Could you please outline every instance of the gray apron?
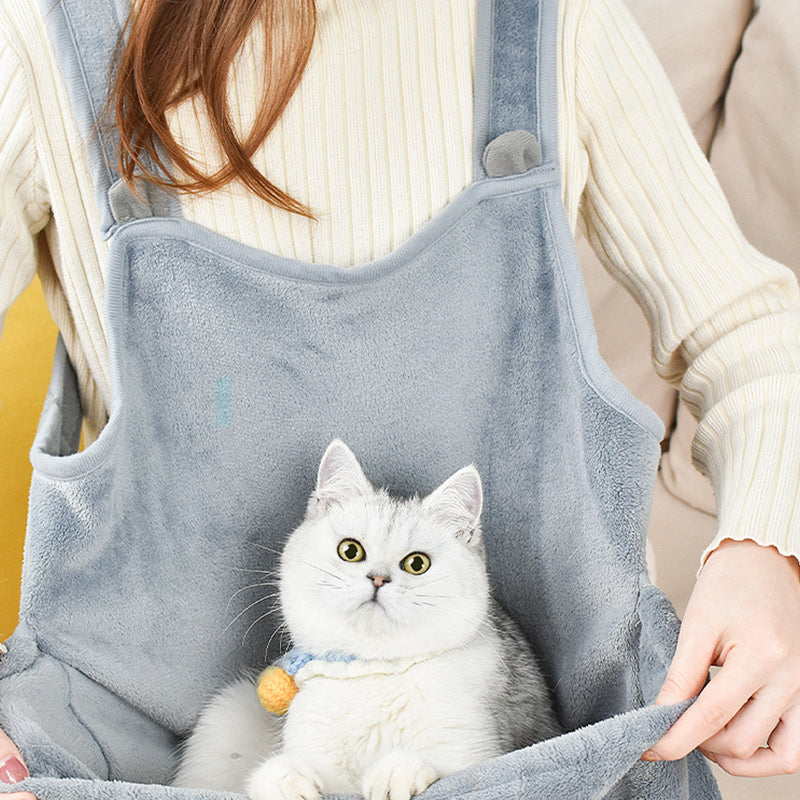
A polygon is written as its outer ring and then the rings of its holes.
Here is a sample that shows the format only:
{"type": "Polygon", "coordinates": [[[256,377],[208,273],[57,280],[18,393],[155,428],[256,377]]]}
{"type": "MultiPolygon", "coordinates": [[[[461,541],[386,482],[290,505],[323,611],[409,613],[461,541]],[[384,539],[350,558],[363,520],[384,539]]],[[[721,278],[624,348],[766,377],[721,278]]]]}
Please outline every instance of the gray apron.
{"type": "Polygon", "coordinates": [[[284,539],[301,520],[321,455],[333,437],[343,438],[358,455],[370,480],[400,494],[427,493],[462,466],[474,461],[485,482],[484,528],[494,589],[540,653],[567,734],[440,780],[424,796],[434,798],[669,798],[718,798],[717,788],[698,754],[675,764],[643,764],[638,758],[676,719],[682,708],[651,708],[674,648],[678,623],[665,597],[648,582],[642,553],[662,429],[656,417],[615,381],[599,355],[560,191],[557,157],[556,0],[479,0],[475,93],[474,182],[410,239],[386,257],[349,269],[305,263],[252,249],[182,219],[177,204],[153,189],[138,199],[118,181],[115,136],[96,121],[105,101],[108,71],[127,0],[42,0],[79,123],[86,135],[104,231],[110,240],[106,317],[111,354],[113,401],[108,425],[88,450],[77,452],[81,417],[75,375],[59,342],[51,386],[35,443],[20,621],[0,670],[0,723],[19,745],[35,777],[26,786],[41,799],[220,797],[209,792],[167,789],[177,745],[190,729],[207,697],[246,666],[259,668],[280,653],[274,616],[266,616],[257,570],[273,570],[284,539]]]}

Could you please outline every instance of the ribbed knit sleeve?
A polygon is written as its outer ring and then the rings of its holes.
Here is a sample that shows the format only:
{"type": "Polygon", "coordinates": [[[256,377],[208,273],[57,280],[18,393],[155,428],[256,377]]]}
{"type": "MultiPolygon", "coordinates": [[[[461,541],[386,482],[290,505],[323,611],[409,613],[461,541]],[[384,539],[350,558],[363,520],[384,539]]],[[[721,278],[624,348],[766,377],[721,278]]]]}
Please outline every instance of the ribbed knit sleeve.
{"type": "Polygon", "coordinates": [[[20,57],[0,28],[0,157],[0,320],[4,316],[9,307],[35,275],[37,261],[35,235],[46,223],[49,213],[48,202],[41,192],[42,180],[37,159],[25,78],[20,57]]]}
{"type": "Polygon", "coordinates": [[[108,353],[103,317],[105,282],[103,270],[107,247],[102,239],[84,143],[77,128],[38,4],[25,0],[0,0],[0,40],[3,46],[0,78],[3,88],[0,115],[0,196],[3,204],[0,235],[0,310],[8,306],[38,270],[48,307],[60,331],[78,377],[85,420],[86,439],[91,442],[105,423],[111,398],[108,353]]]}
{"type": "Polygon", "coordinates": [[[800,554],[800,312],[797,283],[792,272],[751,248],[740,233],[717,181],[695,141],[675,96],[664,89],[667,77],[621,0],[584,1],[575,59],[576,127],[589,165],[580,213],[588,238],[606,266],[636,296],[652,327],[654,365],[663,378],[680,385],[682,396],[700,422],[694,448],[695,464],[712,478],[718,501],[720,530],[711,548],[725,538],[753,538],[787,553],[800,554]]]}

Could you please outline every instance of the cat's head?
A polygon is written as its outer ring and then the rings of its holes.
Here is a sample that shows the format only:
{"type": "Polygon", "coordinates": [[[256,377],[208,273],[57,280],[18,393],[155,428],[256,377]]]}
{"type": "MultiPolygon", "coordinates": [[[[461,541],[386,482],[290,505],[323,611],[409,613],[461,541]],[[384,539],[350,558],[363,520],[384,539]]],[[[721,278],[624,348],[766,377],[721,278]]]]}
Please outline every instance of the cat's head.
{"type": "Polygon", "coordinates": [[[340,652],[366,659],[389,659],[430,654],[468,643],[488,615],[489,589],[480,524],[482,489],[478,472],[472,465],[457,472],[427,497],[403,500],[390,497],[384,490],[374,488],[365,476],[354,454],[338,439],[328,447],[319,468],[316,490],[312,494],[304,522],[290,536],[281,559],[280,592],[282,610],[294,644],[312,653],[340,652]]]}

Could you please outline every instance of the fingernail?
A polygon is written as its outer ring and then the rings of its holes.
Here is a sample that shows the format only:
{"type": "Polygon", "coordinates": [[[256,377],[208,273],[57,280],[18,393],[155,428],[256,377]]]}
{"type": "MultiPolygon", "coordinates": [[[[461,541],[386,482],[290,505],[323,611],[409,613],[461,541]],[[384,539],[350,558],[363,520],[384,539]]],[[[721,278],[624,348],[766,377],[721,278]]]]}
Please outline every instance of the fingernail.
{"type": "Polygon", "coordinates": [[[662,760],[660,756],[652,750],[647,750],[641,757],[641,761],[652,762],[657,762],[662,760]]]}
{"type": "Polygon", "coordinates": [[[28,769],[14,756],[10,756],[0,763],[0,782],[11,784],[17,783],[29,777],[28,769]]]}

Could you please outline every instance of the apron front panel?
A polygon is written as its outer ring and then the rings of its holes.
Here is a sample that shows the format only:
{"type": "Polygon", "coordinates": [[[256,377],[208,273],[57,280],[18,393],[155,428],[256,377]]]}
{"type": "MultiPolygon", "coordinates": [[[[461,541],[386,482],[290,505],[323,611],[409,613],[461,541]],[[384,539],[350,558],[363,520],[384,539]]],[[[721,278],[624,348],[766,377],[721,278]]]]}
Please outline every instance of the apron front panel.
{"type": "Polygon", "coordinates": [[[301,520],[324,446],[339,435],[359,454],[370,479],[400,494],[427,493],[465,464],[475,462],[486,482],[485,531],[495,589],[542,653],[550,674],[557,674],[567,718],[583,725],[601,718],[628,696],[635,658],[614,655],[635,626],[631,611],[624,613],[612,638],[591,620],[604,614],[596,589],[612,575],[619,606],[634,610],[641,564],[631,537],[641,539],[647,512],[646,492],[657,458],[657,438],[603,400],[583,376],[568,294],[554,260],[540,191],[488,197],[408,263],[365,281],[344,272],[338,282],[297,281],[270,269],[270,258],[255,266],[215,254],[202,242],[164,235],[170,226],[140,223],[118,234],[108,281],[115,308],[111,339],[116,367],[113,435],[82,453],[57,459],[58,475],[48,474],[46,460],[37,471],[39,501],[33,511],[41,553],[60,552],[58,569],[32,568],[30,625],[57,655],[175,731],[187,730],[208,692],[245,664],[259,666],[279,649],[275,615],[256,621],[271,608],[265,587],[242,588],[269,578],[247,570],[274,569],[273,553],[301,520]],[[577,540],[596,558],[564,574],[558,564],[573,557],[577,540]],[[220,417],[220,381],[225,381],[228,412],[220,417]],[[586,679],[596,662],[608,665],[594,679],[586,679]],[[104,454],[98,465],[92,455],[96,445],[104,454]],[[170,642],[168,653],[159,653],[158,642],[170,642]]]}

